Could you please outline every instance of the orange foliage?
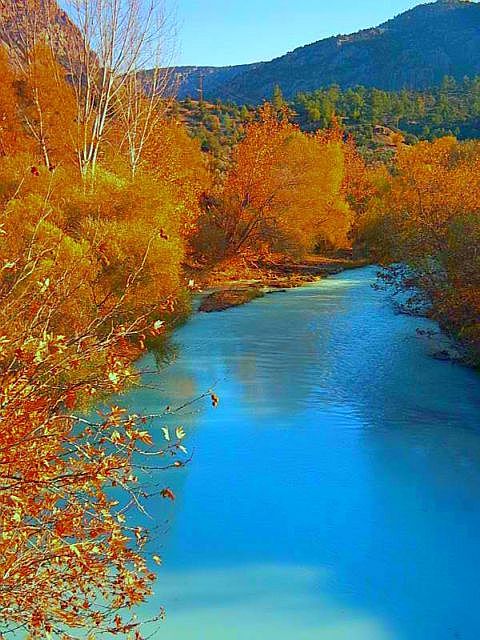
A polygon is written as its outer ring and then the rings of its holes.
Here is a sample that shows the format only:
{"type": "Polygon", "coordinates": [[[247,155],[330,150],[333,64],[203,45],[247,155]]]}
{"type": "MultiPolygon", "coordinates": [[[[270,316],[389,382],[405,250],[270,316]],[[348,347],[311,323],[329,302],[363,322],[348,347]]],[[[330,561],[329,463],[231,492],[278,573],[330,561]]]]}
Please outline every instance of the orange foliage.
{"type": "Polygon", "coordinates": [[[469,147],[458,143],[453,136],[439,139],[432,143],[421,142],[414,146],[400,148],[397,157],[395,177],[391,179],[387,195],[388,200],[387,209],[392,215],[402,237],[402,247],[408,250],[409,256],[421,258],[448,250],[452,224],[461,217],[479,211],[480,184],[479,180],[480,156],[478,144],[469,147]]]}
{"type": "MultiPolygon", "coordinates": [[[[156,320],[174,312],[180,284],[180,263],[183,253],[174,206],[166,207],[161,184],[146,176],[134,186],[107,173],[99,175],[97,192],[85,193],[81,184],[74,183],[75,170],[29,167],[23,157],[0,161],[0,184],[5,185],[0,211],[0,318],[0,376],[2,384],[1,420],[5,427],[0,434],[0,515],[2,522],[0,553],[0,629],[21,625],[36,639],[74,627],[119,633],[136,632],[138,625],[122,615],[122,610],[146,598],[153,576],[147,567],[142,548],[146,534],[125,523],[123,509],[127,503],[138,503],[143,491],[136,478],[132,457],[152,442],[141,418],[127,415],[115,408],[95,421],[74,418],[74,408],[119,391],[139,379],[132,362],[164,326],[156,320]],[[126,497],[118,507],[107,493],[113,485],[126,491],[126,497]],[[15,172],[23,165],[23,172],[14,180],[15,172]]],[[[180,444],[175,440],[157,455],[178,455],[180,444]]]]}
{"type": "MultiPolygon", "coordinates": [[[[200,197],[209,186],[210,180],[206,158],[202,152],[198,141],[190,137],[184,125],[176,121],[166,119],[163,114],[159,114],[149,123],[151,129],[141,144],[141,149],[132,150],[132,134],[126,135],[122,129],[122,121],[117,122],[110,130],[107,140],[109,149],[104,158],[116,173],[131,181],[133,191],[129,195],[135,199],[132,193],[136,190],[141,198],[144,191],[145,176],[150,176],[151,188],[148,195],[161,207],[163,202],[166,209],[171,209],[165,217],[164,224],[171,224],[172,220],[177,224],[176,233],[187,239],[195,232],[199,211],[200,197]],[[137,165],[132,179],[131,153],[141,156],[141,162],[137,165]],[[161,184],[161,193],[158,193],[158,184],[161,184]]],[[[134,208],[131,217],[135,217],[134,208]]],[[[148,201],[143,206],[148,207],[148,201]]]]}
{"type": "MultiPolygon", "coordinates": [[[[94,181],[83,181],[76,155],[76,102],[62,71],[47,48],[39,45],[32,54],[18,105],[11,71],[4,56],[0,58],[0,109],[8,126],[8,136],[1,130],[2,156],[0,160],[0,418],[4,426],[0,434],[0,635],[16,627],[24,630],[33,638],[60,637],[69,639],[76,628],[80,634],[113,634],[140,638],[139,624],[126,611],[149,595],[154,575],[147,566],[146,531],[130,522],[127,511],[140,506],[145,493],[135,470],[145,453],[165,460],[159,467],[182,466],[185,456],[181,429],[156,451],[144,419],[113,407],[95,419],[80,417],[79,411],[140,381],[133,363],[149,344],[161,339],[165,321],[185,312],[181,265],[184,256],[185,228],[195,220],[199,194],[206,179],[203,160],[197,146],[181,131],[166,125],[162,146],[153,147],[132,181],[125,159],[101,154],[94,181]],[[112,487],[119,496],[119,503],[110,496],[112,487]],[[181,160],[184,152],[192,154],[188,161],[181,160]]],[[[176,498],[171,490],[160,485],[157,494],[170,501],[176,498]]]]}
{"type": "MultiPolygon", "coordinates": [[[[140,633],[138,622],[124,611],[141,601],[149,594],[153,575],[147,566],[144,550],[147,533],[126,519],[131,505],[140,504],[144,492],[139,484],[133,459],[140,460],[144,451],[153,456],[152,439],[142,420],[114,406],[95,420],[74,417],[73,409],[82,398],[116,392],[135,376],[130,366],[131,352],[127,343],[144,329],[141,323],[115,326],[112,313],[100,320],[110,325],[108,337],[100,339],[92,335],[92,326],[87,324],[66,336],[50,331],[50,313],[58,304],[62,307],[64,294],[77,295],[75,288],[65,288],[74,267],[64,269],[64,282],[39,280],[24,255],[14,265],[6,267],[0,290],[2,309],[2,332],[0,338],[0,358],[2,369],[1,419],[7,427],[0,434],[0,508],[2,531],[0,542],[0,627],[4,632],[14,627],[24,629],[33,638],[58,637],[71,638],[70,629],[114,634],[140,633]],[[124,494],[115,501],[111,496],[111,486],[124,494]],[[12,295],[17,286],[22,292],[12,295]]],[[[180,452],[180,440],[173,438],[158,455],[176,457],[180,452]]]]}
{"type": "Polygon", "coordinates": [[[360,235],[374,253],[387,261],[403,262],[409,268],[397,270],[394,275],[400,285],[420,291],[429,303],[432,314],[447,328],[463,339],[472,349],[475,358],[480,359],[480,254],[478,250],[480,238],[480,144],[476,142],[459,143],[453,136],[431,142],[421,142],[411,147],[405,146],[399,147],[394,175],[385,182],[377,197],[372,200],[366,215],[360,225],[360,235]]]}
{"type": "Polygon", "coordinates": [[[190,235],[195,231],[199,212],[199,203],[201,195],[208,189],[210,182],[205,156],[201,151],[199,141],[191,138],[188,134],[185,127],[179,122],[162,120],[155,129],[146,146],[144,156],[147,167],[163,184],[170,185],[178,197],[185,234],[190,235]]]}
{"type": "Polygon", "coordinates": [[[26,140],[20,124],[18,120],[18,98],[15,86],[15,77],[9,62],[7,54],[4,48],[0,44],[0,156],[10,155],[23,150],[26,146],[26,140]]]}
{"type": "Polygon", "coordinates": [[[25,79],[23,114],[27,129],[31,134],[37,143],[39,152],[45,165],[50,169],[61,163],[72,164],[76,161],[78,145],[78,133],[76,121],[77,111],[75,97],[73,91],[66,81],[66,71],[56,60],[50,48],[45,44],[37,44],[30,56],[25,79]]]}
{"type": "Polygon", "coordinates": [[[259,120],[248,125],[245,138],[234,150],[232,166],[220,188],[204,201],[206,213],[200,233],[199,243],[208,249],[213,244],[220,255],[229,256],[249,250],[278,250],[290,253],[303,253],[312,250],[322,238],[334,246],[345,246],[350,222],[350,213],[341,193],[344,160],[340,144],[334,141],[324,141],[317,137],[301,133],[297,127],[290,123],[284,112],[279,113],[267,103],[261,110],[259,120]]]}

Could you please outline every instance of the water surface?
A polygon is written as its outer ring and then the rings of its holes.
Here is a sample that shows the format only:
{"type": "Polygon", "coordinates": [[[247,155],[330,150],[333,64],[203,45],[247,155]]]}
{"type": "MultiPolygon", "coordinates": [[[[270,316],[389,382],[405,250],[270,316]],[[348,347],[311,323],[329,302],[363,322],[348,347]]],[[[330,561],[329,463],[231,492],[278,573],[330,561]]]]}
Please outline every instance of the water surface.
{"type": "Polygon", "coordinates": [[[166,640],[479,640],[480,628],[480,376],[465,368],[432,359],[430,342],[416,333],[417,328],[431,328],[430,322],[394,314],[388,294],[371,289],[376,270],[369,268],[345,273],[304,288],[276,294],[220,314],[197,314],[176,335],[180,357],[158,378],[162,388],[141,391],[128,398],[137,411],[155,411],[167,404],[177,404],[214,386],[221,403],[215,411],[206,401],[182,417],[194,455],[189,467],[166,479],[178,496],[172,507],[160,499],[149,506],[161,531],[163,564],[150,610],[166,605],[168,614],[158,636],[166,640]]]}

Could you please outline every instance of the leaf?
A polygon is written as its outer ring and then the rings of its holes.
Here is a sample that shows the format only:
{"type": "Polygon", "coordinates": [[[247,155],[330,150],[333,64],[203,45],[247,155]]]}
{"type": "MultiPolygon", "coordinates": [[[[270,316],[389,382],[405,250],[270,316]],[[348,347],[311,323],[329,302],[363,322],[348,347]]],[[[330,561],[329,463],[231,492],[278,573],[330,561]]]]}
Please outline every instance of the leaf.
{"type": "Polygon", "coordinates": [[[170,436],[169,429],[165,427],[162,427],[162,431],[164,436],[164,438],[166,441],[170,441],[170,436]]]}
{"type": "Polygon", "coordinates": [[[186,434],[183,428],[184,427],[177,427],[176,430],[176,436],[178,440],[181,440],[186,437],[186,434]]]}
{"type": "Polygon", "coordinates": [[[157,555],[153,555],[153,559],[155,563],[159,566],[162,564],[162,559],[157,555]]]}
{"type": "Polygon", "coordinates": [[[119,377],[117,373],[112,371],[108,373],[108,378],[114,385],[118,384],[119,380],[119,377]]]}
{"type": "Polygon", "coordinates": [[[42,294],[45,293],[48,289],[50,285],[50,278],[46,277],[43,281],[38,281],[37,284],[39,286],[41,295],[42,294]]]}
{"type": "Polygon", "coordinates": [[[176,497],[174,493],[171,489],[167,487],[161,491],[161,496],[166,499],[168,499],[172,501],[175,501],[176,497]]]}
{"type": "Polygon", "coordinates": [[[66,395],[65,400],[65,406],[70,410],[71,410],[75,407],[76,403],[76,394],[73,390],[69,390],[66,395]]]}
{"type": "Polygon", "coordinates": [[[147,431],[139,431],[137,435],[139,440],[146,444],[151,445],[153,444],[153,440],[151,434],[147,431]]]}

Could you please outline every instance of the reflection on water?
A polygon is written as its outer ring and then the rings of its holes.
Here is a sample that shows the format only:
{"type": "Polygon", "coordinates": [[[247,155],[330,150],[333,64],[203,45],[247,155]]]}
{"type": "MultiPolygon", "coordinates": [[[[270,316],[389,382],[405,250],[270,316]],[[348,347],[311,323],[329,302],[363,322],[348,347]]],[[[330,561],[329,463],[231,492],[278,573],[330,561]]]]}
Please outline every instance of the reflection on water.
{"type": "Polygon", "coordinates": [[[275,565],[269,566],[260,565],[229,569],[167,574],[162,576],[160,587],[168,599],[177,603],[174,638],[203,638],[211,640],[262,640],[266,638],[293,638],[297,640],[310,640],[320,638],[332,640],[390,640],[394,637],[379,620],[346,607],[339,611],[336,603],[330,601],[328,594],[322,594],[323,585],[327,583],[327,576],[312,568],[275,565]]]}
{"type": "Polygon", "coordinates": [[[166,515],[164,502],[149,507],[166,533],[163,539],[164,568],[160,570],[152,611],[165,604],[169,615],[159,634],[167,640],[394,640],[478,640],[480,627],[480,544],[480,377],[472,371],[430,358],[428,341],[416,335],[417,327],[426,328],[429,322],[394,314],[386,294],[372,290],[373,268],[344,274],[301,289],[279,293],[221,314],[197,315],[176,334],[181,356],[161,376],[162,391],[146,390],[129,397],[136,411],[154,411],[168,403],[176,404],[215,385],[222,402],[215,411],[206,402],[181,419],[189,432],[188,445],[196,451],[190,466],[170,479],[178,499],[166,515]]]}

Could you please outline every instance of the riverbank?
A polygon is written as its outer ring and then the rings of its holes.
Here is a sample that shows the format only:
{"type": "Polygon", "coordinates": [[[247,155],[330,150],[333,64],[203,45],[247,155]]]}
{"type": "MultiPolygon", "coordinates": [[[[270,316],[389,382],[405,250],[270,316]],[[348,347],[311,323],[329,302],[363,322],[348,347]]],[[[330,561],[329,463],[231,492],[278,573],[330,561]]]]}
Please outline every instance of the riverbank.
{"type": "Polygon", "coordinates": [[[209,313],[222,311],[232,307],[243,305],[265,295],[301,286],[319,279],[338,274],[346,270],[363,267],[369,263],[365,260],[355,260],[348,258],[330,258],[322,256],[311,256],[299,262],[283,259],[278,261],[272,260],[253,261],[239,260],[221,263],[211,270],[200,270],[190,269],[189,274],[197,290],[205,293],[199,307],[199,311],[209,313]]]}

